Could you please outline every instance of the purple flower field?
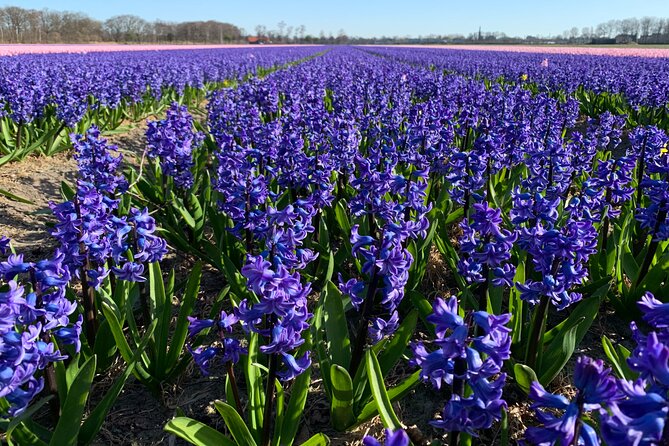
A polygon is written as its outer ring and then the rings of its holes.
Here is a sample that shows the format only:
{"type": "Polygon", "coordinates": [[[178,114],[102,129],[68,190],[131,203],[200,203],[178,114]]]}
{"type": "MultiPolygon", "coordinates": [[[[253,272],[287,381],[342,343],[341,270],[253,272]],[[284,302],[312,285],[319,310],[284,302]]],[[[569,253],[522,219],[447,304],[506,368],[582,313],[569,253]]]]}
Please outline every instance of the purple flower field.
{"type": "Polygon", "coordinates": [[[14,445],[107,444],[121,403],[131,398],[158,417],[159,432],[151,438],[124,431],[122,440],[133,444],[276,445],[662,445],[669,439],[669,58],[428,48],[283,46],[279,47],[19,55],[0,59],[0,212],[18,203],[34,206],[34,230],[44,234],[45,245],[35,249],[22,238],[0,236],[0,439],[14,445]],[[29,170],[41,157],[68,158],[72,174],[44,190],[43,207],[21,196],[21,187],[4,189],[3,171],[29,170]],[[196,383],[204,385],[204,405],[183,405],[169,393],[196,383]],[[126,134],[139,135],[136,144],[127,144],[126,134]]]}

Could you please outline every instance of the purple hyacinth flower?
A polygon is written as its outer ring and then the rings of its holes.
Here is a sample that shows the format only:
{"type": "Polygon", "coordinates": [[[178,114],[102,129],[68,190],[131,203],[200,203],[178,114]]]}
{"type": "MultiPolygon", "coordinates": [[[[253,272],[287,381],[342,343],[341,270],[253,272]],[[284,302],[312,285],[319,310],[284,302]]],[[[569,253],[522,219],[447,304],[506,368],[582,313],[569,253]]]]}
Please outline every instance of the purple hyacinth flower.
{"type": "Polygon", "coordinates": [[[382,444],[377,440],[370,436],[364,437],[363,442],[363,446],[409,446],[410,440],[408,436],[405,431],[401,430],[393,431],[389,429],[385,429],[385,442],[382,444]]]}

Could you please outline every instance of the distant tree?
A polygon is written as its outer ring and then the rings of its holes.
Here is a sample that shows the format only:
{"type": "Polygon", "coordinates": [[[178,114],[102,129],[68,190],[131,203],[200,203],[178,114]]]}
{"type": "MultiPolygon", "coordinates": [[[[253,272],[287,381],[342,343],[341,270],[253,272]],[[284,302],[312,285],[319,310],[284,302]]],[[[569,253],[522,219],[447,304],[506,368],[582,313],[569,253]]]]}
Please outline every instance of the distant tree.
{"type": "Polygon", "coordinates": [[[135,41],[137,42],[141,40],[147,27],[148,23],[140,17],[133,15],[118,15],[104,21],[104,29],[111,37],[115,42],[128,42],[135,41]]]}

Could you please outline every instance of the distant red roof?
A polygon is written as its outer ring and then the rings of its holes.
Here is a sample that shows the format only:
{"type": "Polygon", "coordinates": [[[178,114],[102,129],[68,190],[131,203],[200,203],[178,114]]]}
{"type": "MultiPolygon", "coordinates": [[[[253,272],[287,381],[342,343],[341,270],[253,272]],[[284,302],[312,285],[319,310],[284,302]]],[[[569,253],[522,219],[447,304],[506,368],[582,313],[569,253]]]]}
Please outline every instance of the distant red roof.
{"type": "Polygon", "coordinates": [[[247,38],[247,42],[250,44],[261,44],[270,43],[270,39],[268,37],[260,36],[250,36],[248,37],[247,38]]]}

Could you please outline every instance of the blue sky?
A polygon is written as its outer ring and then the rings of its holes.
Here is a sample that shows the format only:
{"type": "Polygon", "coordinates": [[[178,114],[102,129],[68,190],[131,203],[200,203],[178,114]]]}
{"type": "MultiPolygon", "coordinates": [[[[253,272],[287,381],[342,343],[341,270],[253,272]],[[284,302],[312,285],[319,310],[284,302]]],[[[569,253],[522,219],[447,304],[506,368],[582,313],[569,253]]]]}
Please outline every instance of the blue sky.
{"type": "Polygon", "coordinates": [[[117,14],[134,14],[151,21],[157,19],[172,21],[205,20],[211,19],[230,22],[252,33],[256,25],[263,25],[270,29],[277,29],[277,24],[281,21],[293,26],[305,25],[309,34],[317,35],[322,31],[335,34],[341,29],[351,36],[412,35],[447,34],[476,32],[480,25],[484,31],[500,31],[510,35],[542,35],[557,34],[572,27],[594,26],[610,19],[647,16],[669,17],[669,0],[436,0],[401,1],[397,0],[344,0],[325,2],[302,0],[248,0],[242,1],[212,0],[19,0],[8,2],[0,0],[0,5],[13,5],[28,8],[78,11],[103,20],[117,14]]]}

